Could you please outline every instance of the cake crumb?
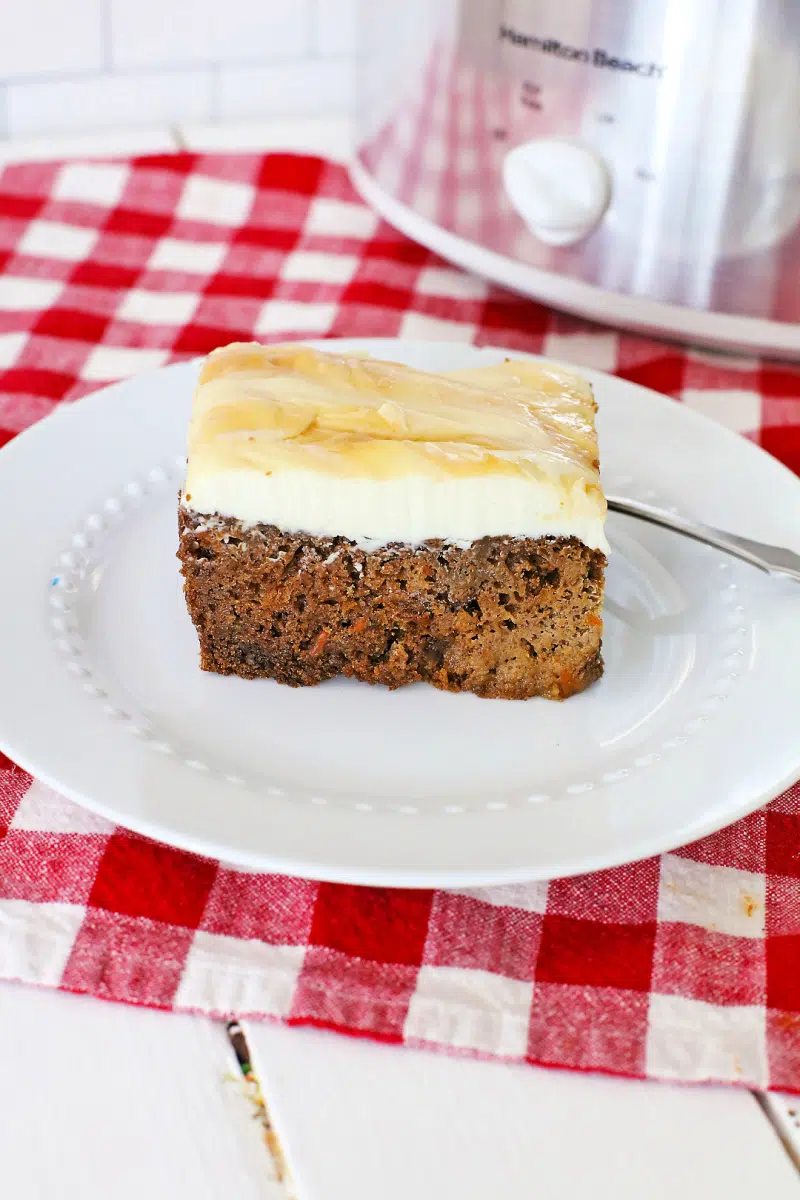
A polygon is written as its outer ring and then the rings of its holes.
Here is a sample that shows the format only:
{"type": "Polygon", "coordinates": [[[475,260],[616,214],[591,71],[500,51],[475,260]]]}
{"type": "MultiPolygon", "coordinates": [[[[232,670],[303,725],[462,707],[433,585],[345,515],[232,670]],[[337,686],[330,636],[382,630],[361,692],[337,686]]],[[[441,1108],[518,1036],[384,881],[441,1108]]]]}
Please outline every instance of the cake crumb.
{"type": "Polygon", "coordinates": [[[293,687],[318,684],[339,675],[394,688],[422,681],[445,690],[508,699],[526,699],[536,695],[561,700],[586,688],[603,673],[601,650],[604,555],[574,538],[486,537],[464,548],[437,541],[417,546],[394,544],[365,552],[350,539],[291,534],[268,525],[245,526],[232,518],[219,518],[211,530],[199,515],[180,507],[180,549],[186,601],[198,634],[203,669],[244,678],[272,678],[293,687]]]}

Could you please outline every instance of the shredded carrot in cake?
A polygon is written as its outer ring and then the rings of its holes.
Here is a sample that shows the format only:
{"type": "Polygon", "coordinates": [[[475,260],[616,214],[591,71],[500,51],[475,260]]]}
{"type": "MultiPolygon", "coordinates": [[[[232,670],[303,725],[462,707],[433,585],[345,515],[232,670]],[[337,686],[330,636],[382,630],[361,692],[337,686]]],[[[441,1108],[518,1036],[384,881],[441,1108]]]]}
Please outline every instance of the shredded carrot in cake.
{"type": "Polygon", "coordinates": [[[309,651],[310,656],[314,657],[320,654],[324,648],[330,637],[330,630],[323,629],[319,634],[315,640],[309,651]]]}

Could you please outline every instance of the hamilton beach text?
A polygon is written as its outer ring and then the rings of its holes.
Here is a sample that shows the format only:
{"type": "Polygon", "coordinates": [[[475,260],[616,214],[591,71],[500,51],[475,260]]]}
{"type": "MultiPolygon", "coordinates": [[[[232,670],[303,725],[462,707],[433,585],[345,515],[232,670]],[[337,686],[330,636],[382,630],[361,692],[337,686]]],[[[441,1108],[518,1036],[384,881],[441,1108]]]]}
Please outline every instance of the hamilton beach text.
{"type": "Polygon", "coordinates": [[[644,78],[662,79],[666,68],[652,61],[644,61],[640,62],[619,58],[600,48],[593,49],[571,46],[553,38],[545,38],[523,33],[502,24],[499,29],[499,38],[514,45],[531,49],[571,61],[587,63],[599,68],[603,68],[636,74],[644,78]]]}

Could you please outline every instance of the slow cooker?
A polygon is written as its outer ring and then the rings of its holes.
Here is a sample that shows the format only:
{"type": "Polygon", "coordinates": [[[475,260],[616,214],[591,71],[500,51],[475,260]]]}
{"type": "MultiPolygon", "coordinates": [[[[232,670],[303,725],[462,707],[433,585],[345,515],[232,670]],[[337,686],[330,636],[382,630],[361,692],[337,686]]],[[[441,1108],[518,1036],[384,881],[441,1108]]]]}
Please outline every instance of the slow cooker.
{"type": "Polygon", "coordinates": [[[796,0],[401,0],[363,0],[358,68],[357,143],[352,177],[363,196],[392,224],[455,263],[549,304],[601,321],[705,344],[800,358],[800,2],[796,0]]]}

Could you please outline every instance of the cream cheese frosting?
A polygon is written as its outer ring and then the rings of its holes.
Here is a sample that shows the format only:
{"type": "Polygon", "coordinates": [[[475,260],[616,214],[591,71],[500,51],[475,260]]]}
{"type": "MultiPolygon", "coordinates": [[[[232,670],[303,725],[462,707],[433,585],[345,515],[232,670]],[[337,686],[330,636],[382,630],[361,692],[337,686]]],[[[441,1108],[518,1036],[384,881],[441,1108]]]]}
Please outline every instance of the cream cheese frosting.
{"type": "Polygon", "coordinates": [[[264,523],[315,536],[344,536],[368,547],[397,542],[415,545],[434,538],[464,546],[483,536],[575,536],[591,548],[608,551],[603,527],[607,508],[600,484],[594,416],[596,408],[590,386],[578,376],[552,365],[521,360],[444,374],[432,374],[354,354],[325,353],[308,347],[235,343],[211,353],[201,369],[189,430],[187,474],[182,503],[198,513],[233,517],[247,524],[264,523]]]}

